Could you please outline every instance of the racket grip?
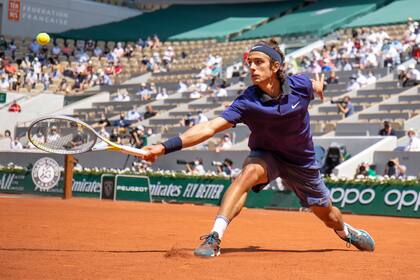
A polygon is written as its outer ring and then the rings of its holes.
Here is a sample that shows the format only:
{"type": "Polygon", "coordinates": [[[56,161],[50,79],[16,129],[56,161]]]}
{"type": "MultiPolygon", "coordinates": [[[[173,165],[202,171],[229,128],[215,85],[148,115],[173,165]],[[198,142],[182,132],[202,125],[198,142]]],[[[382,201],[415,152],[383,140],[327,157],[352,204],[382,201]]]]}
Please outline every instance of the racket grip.
{"type": "Polygon", "coordinates": [[[119,151],[123,153],[128,154],[135,156],[141,157],[148,154],[150,153],[143,150],[136,148],[128,146],[120,146],[120,147],[119,151]]]}

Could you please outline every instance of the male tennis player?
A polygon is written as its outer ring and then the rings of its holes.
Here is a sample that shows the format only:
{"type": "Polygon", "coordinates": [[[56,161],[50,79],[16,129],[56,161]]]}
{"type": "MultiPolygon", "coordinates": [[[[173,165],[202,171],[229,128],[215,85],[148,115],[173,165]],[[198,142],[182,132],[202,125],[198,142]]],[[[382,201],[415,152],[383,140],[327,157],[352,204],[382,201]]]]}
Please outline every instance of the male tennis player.
{"type": "Polygon", "coordinates": [[[307,207],[342,239],[363,251],[374,251],[374,241],[366,231],[356,229],[344,223],[340,211],[331,205],[330,194],[321,177],[315,159],[314,147],[310,127],[310,119],[307,106],[314,97],[314,93],[323,99],[323,76],[312,81],[305,75],[286,76],[284,69],[284,56],[274,39],[267,42],[262,41],[251,48],[247,59],[253,84],[249,87],[218,117],[210,121],[194,126],[178,137],[174,137],[160,144],[144,147],[151,153],[143,158],[152,161],[159,156],[201,143],[217,133],[232,127],[239,123],[245,123],[250,129],[249,145],[251,152],[245,161],[241,172],[225,193],[211,232],[200,238],[205,241],[193,251],[195,255],[203,257],[213,257],[220,254],[220,243],[228,224],[239,214],[244,205],[248,193],[251,189],[257,192],[265,185],[278,177],[282,178],[283,184],[294,191],[303,207],[307,207]]]}

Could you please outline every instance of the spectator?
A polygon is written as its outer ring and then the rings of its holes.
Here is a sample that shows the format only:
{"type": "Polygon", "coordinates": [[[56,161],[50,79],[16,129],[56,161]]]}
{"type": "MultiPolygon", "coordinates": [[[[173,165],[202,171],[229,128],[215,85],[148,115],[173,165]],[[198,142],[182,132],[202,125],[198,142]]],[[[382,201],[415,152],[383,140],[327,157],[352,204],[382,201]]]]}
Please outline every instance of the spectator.
{"type": "Polygon", "coordinates": [[[197,124],[203,123],[208,121],[207,115],[206,117],[201,110],[200,112],[199,110],[197,118],[195,121],[196,125],[197,124]]]}
{"type": "Polygon", "coordinates": [[[201,97],[201,95],[199,91],[196,90],[190,93],[190,98],[193,99],[197,99],[201,97]]]}
{"type": "Polygon", "coordinates": [[[393,158],[388,161],[384,170],[383,176],[395,177],[396,178],[401,178],[405,177],[406,169],[407,169],[406,166],[399,163],[399,159],[397,158],[393,158]]]}
{"type": "Polygon", "coordinates": [[[115,143],[120,144],[122,143],[122,139],[118,128],[113,128],[112,132],[109,139],[111,139],[109,140],[115,143]]]}
{"type": "Polygon", "coordinates": [[[217,88],[215,95],[217,97],[226,97],[228,96],[227,91],[224,86],[220,85],[218,85],[217,88]]]}
{"type": "Polygon", "coordinates": [[[191,113],[188,113],[186,117],[182,121],[182,125],[186,126],[187,127],[191,127],[195,125],[195,120],[191,113]]]}
{"type": "Polygon", "coordinates": [[[167,93],[166,88],[162,88],[156,96],[156,100],[160,100],[167,99],[169,97],[167,93]]]}
{"type": "Polygon", "coordinates": [[[216,148],[216,152],[219,152],[225,150],[229,150],[233,145],[230,134],[229,133],[225,133],[222,138],[221,138],[219,143],[217,147],[216,148]]]}
{"type": "Polygon", "coordinates": [[[12,104],[9,106],[8,111],[11,112],[21,112],[21,107],[17,102],[15,99],[12,104]]]}
{"type": "Polygon", "coordinates": [[[182,81],[179,81],[177,92],[178,93],[182,93],[187,91],[188,87],[186,83],[182,81]]]}
{"type": "Polygon", "coordinates": [[[225,158],[223,162],[224,163],[215,161],[211,163],[213,164],[212,165],[216,166],[217,170],[217,174],[225,176],[232,176],[236,174],[237,172],[238,171],[234,169],[232,160],[228,158],[225,158]]]}
{"type": "Polygon", "coordinates": [[[368,75],[366,82],[367,85],[374,84],[375,84],[377,79],[376,78],[374,74],[373,74],[371,70],[370,72],[369,70],[368,75]]]}
{"type": "Polygon", "coordinates": [[[408,66],[408,70],[407,73],[403,79],[403,86],[406,87],[414,86],[420,84],[420,71],[415,68],[415,64],[411,64],[408,66]]]}
{"type": "Polygon", "coordinates": [[[192,163],[187,163],[187,172],[196,175],[204,175],[206,172],[203,165],[203,160],[201,159],[197,159],[191,164],[192,163]]]}
{"type": "Polygon", "coordinates": [[[350,115],[354,114],[354,108],[351,102],[351,100],[349,96],[345,96],[342,102],[337,102],[337,107],[340,113],[344,114],[345,117],[349,117],[350,115]]]}
{"type": "Polygon", "coordinates": [[[123,134],[127,132],[127,128],[130,124],[130,121],[126,119],[125,113],[123,111],[119,116],[119,120],[115,121],[114,124],[118,129],[119,133],[123,134]]]}
{"type": "Polygon", "coordinates": [[[132,121],[137,121],[141,119],[141,116],[139,112],[138,111],[137,106],[133,106],[132,110],[130,110],[127,114],[127,120],[132,121]]]}
{"type": "Polygon", "coordinates": [[[354,73],[349,79],[349,84],[348,82],[346,90],[349,91],[358,90],[360,88],[360,84],[357,81],[357,77],[354,73]]]}
{"type": "Polygon", "coordinates": [[[329,74],[329,75],[326,80],[327,84],[337,84],[339,83],[339,79],[336,75],[334,71],[330,71],[329,74]]]}
{"type": "Polygon", "coordinates": [[[47,136],[47,143],[51,143],[56,141],[60,139],[60,136],[58,132],[57,131],[57,126],[52,126],[50,131],[47,136]]]}
{"type": "Polygon", "coordinates": [[[409,139],[409,140],[408,144],[404,147],[404,151],[420,151],[420,140],[416,135],[416,131],[412,128],[411,128],[407,131],[407,135],[409,139]]]}
{"type": "Polygon", "coordinates": [[[158,112],[154,111],[151,105],[147,105],[146,107],[146,111],[143,116],[143,119],[147,119],[152,117],[156,115],[157,113],[158,112]]]}
{"type": "Polygon", "coordinates": [[[18,137],[17,137],[12,141],[11,141],[10,145],[10,149],[13,150],[21,150],[23,149],[23,145],[20,142],[18,137]]]}
{"type": "Polygon", "coordinates": [[[383,128],[379,131],[379,135],[384,136],[396,136],[396,134],[394,130],[391,126],[389,122],[390,121],[384,121],[383,124],[383,128]]]}
{"type": "Polygon", "coordinates": [[[144,134],[145,130],[143,126],[141,125],[138,126],[130,130],[130,144],[135,147],[139,149],[147,145],[147,138],[144,134]]]}
{"type": "Polygon", "coordinates": [[[361,163],[357,169],[355,176],[355,178],[356,178],[361,175],[367,177],[367,176],[371,177],[375,177],[376,175],[375,166],[368,163],[361,163]]]}

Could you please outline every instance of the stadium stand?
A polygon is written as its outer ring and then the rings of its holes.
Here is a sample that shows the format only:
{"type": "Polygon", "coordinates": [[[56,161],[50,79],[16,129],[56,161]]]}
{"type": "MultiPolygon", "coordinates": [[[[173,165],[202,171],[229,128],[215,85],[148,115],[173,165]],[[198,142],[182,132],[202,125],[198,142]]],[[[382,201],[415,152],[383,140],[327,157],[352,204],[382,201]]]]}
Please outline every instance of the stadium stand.
{"type": "Polygon", "coordinates": [[[119,22],[96,26],[84,29],[72,30],[54,35],[60,38],[64,38],[86,40],[123,41],[135,41],[139,38],[145,38],[158,34],[161,39],[165,40],[172,39],[181,40],[185,39],[216,38],[223,38],[231,33],[238,32],[252,25],[258,24],[271,17],[279,16],[290,9],[299,5],[302,1],[284,1],[278,2],[236,4],[171,5],[167,8],[133,17],[119,22]],[[226,27],[223,23],[227,23],[231,24],[234,22],[235,26],[226,27]],[[163,19],[165,19],[165,24],[161,24],[163,19]]]}
{"type": "Polygon", "coordinates": [[[385,2],[384,0],[372,1],[359,0],[353,1],[345,1],[323,0],[309,5],[296,12],[272,21],[253,30],[243,33],[234,40],[241,40],[261,37],[280,36],[286,36],[308,34],[310,35],[321,36],[341,27],[355,17],[359,15],[376,9],[377,7],[385,2]]]}
{"type": "Polygon", "coordinates": [[[415,20],[420,19],[420,14],[412,12],[420,10],[420,2],[415,0],[398,0],[392,2],[388,5],[381,8],[373,12],[356,19],[350,23],[344,26],[345,28],[366,27],[370,26],[389,25],[394,25],[406,22],[409,17],[415,20]]]}

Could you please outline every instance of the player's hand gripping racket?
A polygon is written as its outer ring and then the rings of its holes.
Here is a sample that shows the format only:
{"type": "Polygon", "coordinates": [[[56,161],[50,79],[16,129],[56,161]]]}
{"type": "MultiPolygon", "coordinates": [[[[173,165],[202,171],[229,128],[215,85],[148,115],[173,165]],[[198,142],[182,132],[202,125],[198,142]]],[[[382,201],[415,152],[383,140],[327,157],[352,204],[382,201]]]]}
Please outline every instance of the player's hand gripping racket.
{"type": "Polygon", "coordinates": [[[144,156],[148,154],[146,151],[132,147],[120,145],[112,142],[99,134],[90,126],[82,121],[71,117],[63,116],[50,116],[37,119],[30,126],[28,130],[28,139],[34,146],[41,150],[52,153],[61,154],[78,154],[93,151],[105,150],[110,151],[116,151],[142,158],[144,156]]]}

